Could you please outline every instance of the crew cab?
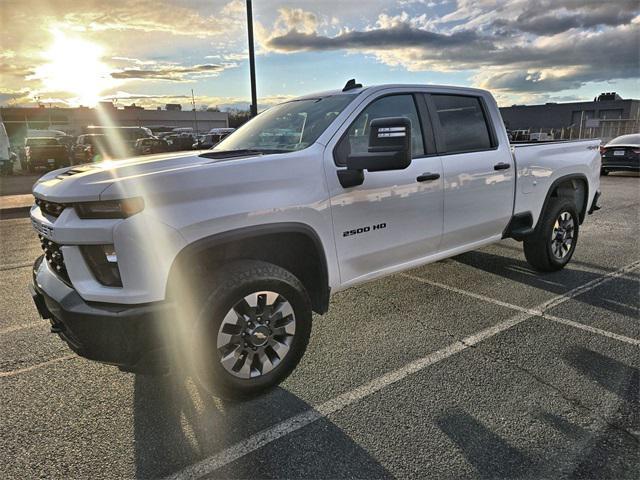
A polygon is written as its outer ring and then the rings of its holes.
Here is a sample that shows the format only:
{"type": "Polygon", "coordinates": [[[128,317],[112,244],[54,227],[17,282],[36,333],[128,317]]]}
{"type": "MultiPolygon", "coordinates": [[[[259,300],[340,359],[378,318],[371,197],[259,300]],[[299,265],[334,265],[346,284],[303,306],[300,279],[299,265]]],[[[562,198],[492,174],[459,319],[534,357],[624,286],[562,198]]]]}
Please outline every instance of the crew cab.
{"type": "Polygon", "coordinates": [[[26,165],[29,172],[35,172],[36,168],[57,169],[69,164],[69,153],[67,147],[59,142],[57,138],[51,137],[32,137],[30,138],[25,138],[25,149],[26,165]]]}
{"type": "Polygon", "coordinates": [[[377,278],[473,250],[509,237],[523,242],[525,257],[536,271],[551,272],[565,267],[576,249],[580,224],[598,207],[600,165],[599,140],[510,145],[498,108],[490,92],[476,89],[425,85],[388,85],[364,87],[350,80],[344,89],[305,96],[267,109],[210,150],[157,155],[63,169],[44,176],[32,189],[37,202],[29,212],[45,253],[34,263],[32,295],[42,317],[50,319],[53,329],[79,355],[135,372],[162,372],[188,364],[205,387],[222,396],[237,397],[253,395],[282,381],[300,361],[310,336],[312,313],[325,314],[331,294],[377,278]]]}

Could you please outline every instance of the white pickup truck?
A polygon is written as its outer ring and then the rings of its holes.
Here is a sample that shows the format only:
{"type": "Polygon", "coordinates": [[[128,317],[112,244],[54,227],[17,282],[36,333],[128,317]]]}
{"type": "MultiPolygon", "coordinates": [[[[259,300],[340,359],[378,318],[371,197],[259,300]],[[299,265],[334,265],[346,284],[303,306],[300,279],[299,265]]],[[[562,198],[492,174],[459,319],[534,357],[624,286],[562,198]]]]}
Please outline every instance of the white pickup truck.
{"type": "Polygon", "coordinates": [[[376,278],[463,253],[509,237],[523,241],[525,257],[534,268],[544,273],[564,268],[576,248],[579,226],[587,215],[598,208],[600,164],[599,141],[559,142],[511,147],[496,103],[489,93],[478,89],[420,85],[385,85],[365,88],[351,80],[343,90],[314,94],[283,103],[265,111],[210,150],[148,156],[61,169],[43,176],[33,188],[36,203],[29,212],[45,253],[34,263],[32,295],[42,317],[51,320],[52,328],[79,355],[135,372],[163,372],[177,364],[193,367],[202,384],[223,396],[248,396],[280,383],[298,364],[309,340],[313,312],[325,313],[332,293],[376,278]]]}

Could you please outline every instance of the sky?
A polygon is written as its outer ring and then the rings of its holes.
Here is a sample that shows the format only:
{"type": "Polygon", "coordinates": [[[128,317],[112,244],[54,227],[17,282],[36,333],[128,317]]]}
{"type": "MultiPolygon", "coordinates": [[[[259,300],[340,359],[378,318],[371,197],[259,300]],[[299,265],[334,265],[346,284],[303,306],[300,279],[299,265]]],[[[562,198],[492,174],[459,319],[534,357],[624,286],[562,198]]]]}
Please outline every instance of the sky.
{"type": "MultiPolygon", "coordinates": [[[[350,77],[365,85],[388,83],[444,84],[480,87],[491,91],[501,105],[590,100],[602,92],[616,91],[624,98],[640,98],[640,1],[634,0],[356,0],[328,1],[253,0],[258,95],[260,108],[311,92],[341,88],[350,77]]],[[[28,105],[93,106],[99,101],[113,101],[120,106],[133,103],[151,108],[173,102],[189,107],[193,90],[197,108],[245,108],[250,99],[245,0],[0,0],[0,105],[28,105]]]]}

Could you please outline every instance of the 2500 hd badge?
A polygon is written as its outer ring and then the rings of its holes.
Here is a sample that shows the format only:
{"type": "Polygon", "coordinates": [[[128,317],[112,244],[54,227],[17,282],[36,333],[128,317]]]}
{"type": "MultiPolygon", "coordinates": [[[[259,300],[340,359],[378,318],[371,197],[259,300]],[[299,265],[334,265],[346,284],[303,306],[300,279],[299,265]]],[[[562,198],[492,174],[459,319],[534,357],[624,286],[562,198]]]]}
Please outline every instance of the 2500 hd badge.
{"type": "Polygon", "coordinates": [[[359,234],[366,233],[376,230],[385,229],[387,225],[386,223],[380,223],[380,224],[369,226],[359,228],[346,231],[343,232],[343,237],[347,237],[352,236],[359,234]]]}

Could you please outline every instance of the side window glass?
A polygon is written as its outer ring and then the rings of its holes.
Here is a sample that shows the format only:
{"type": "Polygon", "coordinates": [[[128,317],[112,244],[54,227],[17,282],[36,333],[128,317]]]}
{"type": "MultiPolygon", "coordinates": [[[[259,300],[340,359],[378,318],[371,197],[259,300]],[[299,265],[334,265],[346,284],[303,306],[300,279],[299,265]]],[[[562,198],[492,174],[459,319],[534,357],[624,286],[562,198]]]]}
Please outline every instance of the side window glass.
{"type": "Polygon", "coordinates": [[[432,98],[434,102],[442,129],[447,153],[490,149],[492,147],[490,134],[484,113],[479,98],[470,96],[452,95],[433,94],[432,98]]]}
{"type": "Polygon", "coordinates": [[[402,94],[383,97],[373,101],[362,111],[351,125],[338,146],[336,160],[339,165],[345,165],[348,154],[366,153],[368,149],[369,137],[369,125],[373,119],[387,117],[407,117],[411,122],[412,156],[419,156],[424,155],[425,151],[420,123],[413,96],[409,94],[402,94]]]}

